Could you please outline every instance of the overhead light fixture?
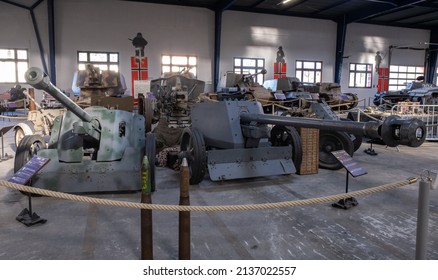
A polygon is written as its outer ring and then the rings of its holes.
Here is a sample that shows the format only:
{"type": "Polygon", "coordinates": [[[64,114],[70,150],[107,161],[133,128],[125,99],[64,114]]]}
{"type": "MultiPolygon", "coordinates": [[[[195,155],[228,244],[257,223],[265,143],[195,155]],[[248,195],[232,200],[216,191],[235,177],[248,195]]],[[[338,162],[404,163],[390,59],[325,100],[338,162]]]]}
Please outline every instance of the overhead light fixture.
{"type": "Polygon", "coordinates": [[[276,5],[278,5],[285,4],[291,1],[292,0],[284,0],[280,2],[276,5]]]}

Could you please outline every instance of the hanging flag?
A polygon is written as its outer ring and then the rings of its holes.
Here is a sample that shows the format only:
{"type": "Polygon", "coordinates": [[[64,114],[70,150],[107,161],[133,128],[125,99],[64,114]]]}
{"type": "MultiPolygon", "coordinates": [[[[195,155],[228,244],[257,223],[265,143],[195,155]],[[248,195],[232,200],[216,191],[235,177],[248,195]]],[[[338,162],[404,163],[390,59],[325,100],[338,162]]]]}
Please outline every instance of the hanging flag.
{"type": "Polygon", "coordinates": [[[138,61],[138,57],[134,56],[131,56],[131,81],[132,97],[133,95],[135,99],[137,99],[138,93],[135,92],[134,80],[135,81],[149,80],[148,79],[148,64],[147,57],[143,57],[142,56],[140,64],[138,61]]]}
{"type": "Polygon", "coordinates": [[[276,79],[286,77],[286,73],[287,63],[278,62],[274,62],[274,79],[276,79]]]}

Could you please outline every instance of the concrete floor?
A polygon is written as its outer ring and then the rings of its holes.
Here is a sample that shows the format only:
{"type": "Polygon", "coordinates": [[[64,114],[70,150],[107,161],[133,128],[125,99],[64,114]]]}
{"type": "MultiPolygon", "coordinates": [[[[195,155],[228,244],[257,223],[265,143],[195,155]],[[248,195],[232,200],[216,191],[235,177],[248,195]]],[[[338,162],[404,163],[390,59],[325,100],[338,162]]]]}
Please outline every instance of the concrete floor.
{"type": "MultiPolygon", "coordinates": [[[[415,256],[418,187],[418,183],[393,190],[366,196],[356,197],[360,205],[348,210],[333,208],[331,204],[244,212],[191,212],[191,258],[199,260],[278,260],[287,259],[310,260],[413,260],[415,256]]],[[[14,219],[28,204],[27,198],[17,191],[0,186],[0,259],[20,260],[37,259],[52,260],[63,259],[136,260],[140,258],[140,210],[93,205],[60,200],[47,197],[37,197],[32,199],[34,211],[48,222],[28,228],[14,219]]],[[[289,175],[219,182],[212,182],[206,177],[200,184],[191,187],[191,205],[213,205],[254,204],[305,199],[341,193],[345,191],[345,170],[332,171],[320,169],[317,175],[289,175]]],[[[370,146],[366,143],[355,153],[354,158],[369,174],[350,179],[350,191],[358,190],[403,180],[412,176],[417,176],[425,169],[438,170],[438,142],[427,142],[419,148],[400,147],[400,150],[377,145],[372,146],[379,155],[372,157],[362,151],[370,146]]],[[[178,212],[153,211],[154,258],[164,260],[178,259],[178,212]]],[[[170,169],[156,168],[157,190],[152,197],[153,203],[168,204],[177,204],[179,200],[179,173],[170,169]]],[[[438,191],[430,191],[430,214],[427,259],[438,260],[438,191]]],[[[94,195],[95,197],[140,202],[140,193],[94,195]]],[[[0,179],[8,180],[12,176],[14,158],[0,162],[0,179]]],[[[12,155],[16,152],[11,130],[4,137],[5,154],[12,155]]],[[[12,125],[17,121],[0,119],[0,127],[12,125]]]]}

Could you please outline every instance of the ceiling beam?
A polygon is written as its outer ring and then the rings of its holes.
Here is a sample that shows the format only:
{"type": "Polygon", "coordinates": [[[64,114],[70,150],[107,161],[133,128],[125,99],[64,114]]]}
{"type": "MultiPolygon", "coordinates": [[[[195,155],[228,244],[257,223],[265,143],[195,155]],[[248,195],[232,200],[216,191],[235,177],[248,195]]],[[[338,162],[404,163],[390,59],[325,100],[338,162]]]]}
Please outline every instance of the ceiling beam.
{"type": "Polygon", "coordinates": [[[170,5],[183,6],[192,7],[205,8],[209,9],[214,10],[215,6],[207,3],[197,4],[186,3],[185,1],[173,0],[122,0],[120,1],[131,2],[149,3],[158,4],[170,5]]]}
{"type": "Polygon", "coordinates": [[[13,5],[17,7],[19,7],[25,9],[30,10],[30,7],[28,7],[24,5],[11,1],[7,0],[0,0],[0,2],[3,2],[8,4],[13,5]]]}
{"type": "Polygon", "coordinates": [[[402,10],[410,8],[415,5],[417,5],[427,1],[428,0],[401,0],[396,2],[392,1],[378,2],[373,2],[368,6],[364,9],[364,8],[359,9],[348,14],[346,18],[347,23],[358,22],[371,19],[382,15],[402,10]],[[396,7],[393,5],[396,4],[396,7]]]}
{"type": "Polygon", "coordinates": [[[336,7],[351,1],[352,0],[342,0],[342,1],[335,3],[332,4],[312,13],[313,15],[318,14],[320,13],[336,7]]]}
{"type": "Polygon", "coordinates": [[[222,11],[229,9],[237,0],[230,0],[220,1],[220,0],[214,5],[216,6],[215,8],[216,12],[217,10],[222,11]]]}
{"type": "Polygon", "coordinates": [[[431,18],[419,21],[416,21],[409,24],[421,25],[431,22],[437,21],[438,19],[436,16],[435,18],[431,18]]]}
{"type": "Polygon", "coordinates": [[[34,9],[41,4],[44,0],[38,0],[37,2],[33,4],[30,8],[32,11],[34,9]]]}
{"type": "Polygon", "coordinates": [[[299,13],[291,11],[281,10],[275,10],[260,8],[254,8],[249,10],[247,7],[239,6],[233,6],[233,7],[229,9],[235,11],[247,12],[265,14],[288,16],[307,18],[321,19],[326,20],[333,20],[333,18],[328,16],[320,15],[316,15],[299,13]]]}
{"type": "Polygon", "coordinates": [[[394,22],[405,20],[411,18],[418,17],[416,16],[421,16],[437,12],[437,10],[430,10],[432,11],[425,12],[421,12],[413,14],[405,15],[390,19],[394,22]]]}
{"type": "Polygon", "coordinates": [[[264,2],[266,0],[260,0],[256,2],[249,7],[251,8],[255,8],[256,7],[260,4],[264,2]]]}
{"type": "MultiPolygon", "coordinates": [[[[295,7],[308,1],[309,0],[300,0],[294,3],[286,3],[283,5],[287,7],[283,9],[283,11],[287,11],[294,7],[295,7]]],[[[282,2],[278,3],[281,4],[281,3],[282,2]]]]}

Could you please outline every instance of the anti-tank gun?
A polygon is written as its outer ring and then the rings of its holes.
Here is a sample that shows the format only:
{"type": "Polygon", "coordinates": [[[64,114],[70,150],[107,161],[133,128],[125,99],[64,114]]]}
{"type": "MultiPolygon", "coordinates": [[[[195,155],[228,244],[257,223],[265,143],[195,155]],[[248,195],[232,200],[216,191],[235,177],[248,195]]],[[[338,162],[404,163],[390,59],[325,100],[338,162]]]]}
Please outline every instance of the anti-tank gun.
{"type": "Polygon", "coordinates": [[[17,150],[14,169],[16,173],[34,154],[51,160],[31,179],[31,185],[36,187],[47,188],[65,192],[99,192],[139,190],[141,186],[140,172],[142,159],[144,154],[151,158],[155,157],[155,141],[153,136],[147,135],[145,140],[144,121],[144,116],[121,110],[112,110],[99,106],[94,106],[83,109],[71,100],[52,84],[48,76],[41,70],[37,68],[30,68],[25,74],[26,81],[35,88],[46,91],[66,107],[67,111],[61,116],[55,119],[50,139],[47,143],[40,135],[24,136],[17,150]]]}
{"type": "MultiPolygon", "coordinates": [[[[388,117],[383,123],[373,122],[347,122],[339,120],[326,120],[268,115],[264,115],[260,103],[252,101],[226,101],[222,102],[205,102],[194,104],[192,108],[192,126],[184,130],[181,140],[180,156],[188,159],[190,170],[190,184],[196,184],[202,181],[208,169],[212,181],[295,173],[302,160],[302,151],[300,137],[296,129],[301,127],[316,128],[322,131],[333,131],[339,135],[344,132],[363,135],[370,138],[381,138],[388,146],[407,145],[413,147],[419,147],[425,140],[425,124],[420,120],[416,119],[404,120],[396,116],[388,117]],[[273,125],[271,130],[267,125],[273,125]]],[[[326,145],[320,147],[320,155],[334,158],[331,151],[344,149],[342,138],[333,137],[333,141],[329,141],[326,145]]]]}

